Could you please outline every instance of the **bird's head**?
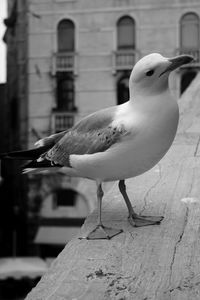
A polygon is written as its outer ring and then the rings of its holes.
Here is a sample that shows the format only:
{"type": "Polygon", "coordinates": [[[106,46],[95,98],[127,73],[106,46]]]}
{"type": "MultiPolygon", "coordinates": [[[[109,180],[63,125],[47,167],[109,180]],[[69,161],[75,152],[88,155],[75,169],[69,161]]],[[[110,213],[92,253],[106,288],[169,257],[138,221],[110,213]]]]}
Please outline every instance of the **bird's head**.
{"type": "Polygon", "coordinates": [[[166,58],[161,55],[157,53],[153,53],[144,57],[137,62],[132,71],[129,82],[130,94],[133,93],[133,96],[135,93],[150,94],[157,94],[164,91],[168,88],[168,79],[170,72],[176,69],[182,65],[189,63],[193,61],[193,57],[188,55],[182,55],[171,58],[166,58]]]}

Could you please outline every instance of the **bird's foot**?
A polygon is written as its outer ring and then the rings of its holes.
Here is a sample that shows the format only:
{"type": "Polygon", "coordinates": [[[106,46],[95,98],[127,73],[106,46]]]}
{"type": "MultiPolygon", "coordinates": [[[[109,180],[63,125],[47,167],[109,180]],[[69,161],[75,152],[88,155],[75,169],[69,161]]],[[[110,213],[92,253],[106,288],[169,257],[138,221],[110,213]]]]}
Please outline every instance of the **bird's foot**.
{"type": "Polygon", "coordinates": [[[99,224],[95,227],[95,229],[90,232],[86,237],[81,237],[80,239],[96,240],[99,239],[110,239],[115,236],[123,232],[123,230],[116,229],[107,227],[103,225],[99,224]]]}
{"type": "Polygon", "coordinates": [[[131,225],[135,227],[139,227],[153,225],[159,225],[161,221],[162,221],[164,217],[162,216],[145,216],[134,214],[130,216],[129,215],[128,219],[131,225]]]}

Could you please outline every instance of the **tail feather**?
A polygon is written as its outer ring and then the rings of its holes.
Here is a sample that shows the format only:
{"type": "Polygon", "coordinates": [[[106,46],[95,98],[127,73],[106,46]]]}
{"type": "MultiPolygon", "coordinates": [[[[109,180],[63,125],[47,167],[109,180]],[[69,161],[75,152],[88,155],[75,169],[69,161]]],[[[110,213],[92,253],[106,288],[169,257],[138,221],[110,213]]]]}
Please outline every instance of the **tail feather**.
{"type": "Polygon", "coordinates": [[[23,174],[48,174],[55,173],[56,171],[56,173],[61,169],[58,167],[51,168],[47,168],[43,167],[45,168],[25,168],[22,173],[23,174]]]}
{"type": "Polygon", "coordinates": [[[49,145],[45,145],[47,146],[42,146],[38,148],[28,150],[20,151],[16,151],[5,153],[1,153],[0,155],[0,159],[5,159],[3,158],[10,159],[27,160],[34,160],[38,158],[39,158],[39,156],[43,154],[48,150],[49,150],[49,145]]]}
{"type": "Polygon", "coordinates": [[[14,151],[6,153],[0,153],[0,159],[26,160],[30,160],[30,162],[25,164],[20,168],[23,174],[36,174],[47,173],[58,172],[61,168],[62,166],[58,164],[52,162],[46,159],[45,158],[46,153],[65,135],[67,131],[62,132],[57,134],[54,134],[50,136],[40,140],[35,144],[36,148],[28,150],[18,151],[14,151]]]}
{"type": "Polygon", "coordinates": [[[52,164],[52,162],[48,160],[36,161],[38,160],[34,160],[28,163],[23,166],[23,169],[32,168],[36,169],[37,168],[49,168],[58,167],[62,167],[61,165],[57,164],[52,164]]]}
{"type": "Polygon", "coordinates": [[[15,151],[6,153],[0,153],[0,159],[9,159],[28,160],[35,160],[39,158],[40,156],[46,152],[52,147],[65,135],[67,131],[64,131],[59,133],[50,135],[51,136],[42,139],[35,143],[36,147],[36,148],[28,150],[19,151],[15,151]]]}

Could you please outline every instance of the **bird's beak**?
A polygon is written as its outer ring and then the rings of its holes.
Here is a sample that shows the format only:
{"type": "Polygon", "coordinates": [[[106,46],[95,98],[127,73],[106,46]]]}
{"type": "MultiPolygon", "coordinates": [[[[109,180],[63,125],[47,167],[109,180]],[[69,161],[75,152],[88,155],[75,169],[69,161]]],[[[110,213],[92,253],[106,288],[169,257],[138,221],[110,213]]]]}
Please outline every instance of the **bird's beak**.
{"type": "Polygon", "coordinates": [[[169,58],[168,61],[170,63],[167,67],[159,76],[159,77],[166,73],[166,72],[170,72],[185,64],[187,64],[193,61],[195,59],[192,56],[188,55],[179,55],[181,56],[177,56],[173,58],[169,58]]]}

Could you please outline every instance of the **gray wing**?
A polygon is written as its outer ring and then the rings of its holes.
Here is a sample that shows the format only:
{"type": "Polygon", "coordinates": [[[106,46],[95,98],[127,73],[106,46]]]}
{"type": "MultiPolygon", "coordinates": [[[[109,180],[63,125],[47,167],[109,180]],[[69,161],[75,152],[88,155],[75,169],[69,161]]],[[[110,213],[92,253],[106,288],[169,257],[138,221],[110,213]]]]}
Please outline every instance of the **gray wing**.
{"type": "Polygon", "coordinates": [[[89,116],[85,118],[72,128],[58,141],[54,147],[49,150],[45,156],[45,158],[57,164],[66,166],[70,166],[69,158],[71,154],[76,154],[80,155],[85,154],[91,154],[105,151],[118,141],[123,136],[127,133],[122,124],[118,127],[113,127],[112,122],[114,118],[116,107],[113,107],[108,109],[102,110],[89,116]]]}
{"type": "Polygon", "coordinates": [[[60,133],[53,134],[47,137],[41,139],[36,142],[35,145],[37,148],[45,146],[48,147],[49,145],[49,149],[55,145],[68,131],[67,129],[66,131],[58,132],[60,133]]]}

